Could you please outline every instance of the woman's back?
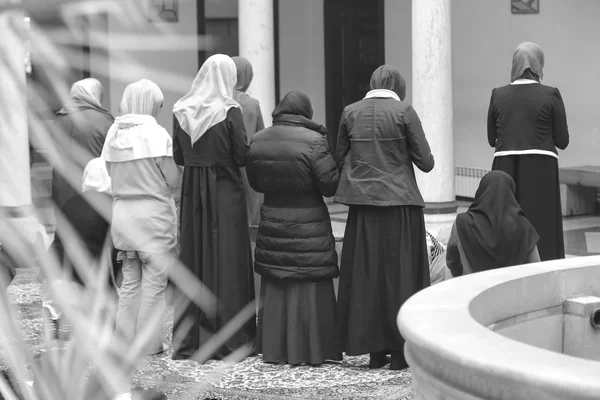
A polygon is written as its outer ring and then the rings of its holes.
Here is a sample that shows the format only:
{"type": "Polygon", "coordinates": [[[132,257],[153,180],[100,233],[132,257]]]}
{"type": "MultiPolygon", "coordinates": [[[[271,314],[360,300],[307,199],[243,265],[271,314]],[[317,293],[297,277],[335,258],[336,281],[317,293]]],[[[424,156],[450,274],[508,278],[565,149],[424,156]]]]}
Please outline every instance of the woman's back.
{"type": "Polygon", "coordinates": [[[488,124],[488,137],[491,146],[495,147],[497,152],[528,150],[540,150],[556,154],[555,146],[564,149],[568,145],[569,139],[563,100],[558,89],[537,83],[512,84],[497,88],[492,93],[488,124]]]}
{"type": "Polygon", "coordinates": [[[226,119],[209,128],[197,141],[193,146],[189,134],[183,130],[178,120],[174,117],[173,144],[173,151],[175,160],[178,164],[193,167],[228,167],[232,166],[239,167],[244,165],[247,145],[243,120],[240,108],[231,108],[227,113],[226,119]]]}
{"type": "MultiPolygon", "coordinates": [[[[275,125],[259,133],[255,137],[248,157],[252,165],[254,184],[255,188],[266,195],[292,195],[302,193],[313,193],[321,197],[313,171],[314,161],[313,156],[315,147],[325,145],[323,136],[317,132],[298,126],[275,125]]],[[[322,195],[332,196],[338,181],[331,181],[331,187],[322,195]]]]}
{"type": "MultiPolygon", "coordinates": [[[[112,231],[115,247],[121,250],[136,250],[154,252],[158,253],[171,250],[176,244],[177,217],[175,203],[165,177],[164,169],[165,157],[134,160],[117,163],[109,163],[108,169],[112,179],[113,201],[113,227],[112,231]]],[[[172,179],[178,176],[176,171],[171,171],[172,179]]]]}
{"type": "Polygon", "coordinates": [[[418,189],[414,173],[413,162],[419,168],[427,172],[433,168],[434,162],[419,119],[414,109],[409,105],[391,98],[367,98],[348,106],[344,111],[340,128],[336,158],[341,167],[341,181],[335,201],[346,204],[383,206],[402,205],[424,206],[424,202],[418,189]]]}

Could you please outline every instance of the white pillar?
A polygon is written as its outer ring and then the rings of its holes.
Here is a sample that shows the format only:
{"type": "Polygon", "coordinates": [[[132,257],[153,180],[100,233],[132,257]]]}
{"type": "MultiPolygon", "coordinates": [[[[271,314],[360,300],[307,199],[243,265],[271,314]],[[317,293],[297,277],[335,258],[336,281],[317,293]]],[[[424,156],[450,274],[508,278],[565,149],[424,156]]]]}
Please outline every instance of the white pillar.
{"type": "Polygon", "coordinates": [[[413,104],[422,121],[423,127],[435,159],[435,168],[428,175],[417,171],[417,180],[427,206],[425,211],[427,228],[435,235],[452,223],[456,214],[454,160],[452,67],[451,28],[451,0],[412,0],[412,45],[413,79],[413,104]]]}
{"type": "Polygon", "coordinates": [[[33,243],[40,238],[46,242],[47,238],[43,228],[31,213],[32,208],[27,117],[27,107],[25,65],[25,39],[23,35],[25,24],[24,13],[17,11],[0,12],[0,67],[0,138],[0,241],[6,247],[23,239],[33,243]],[[20,238],[15,237],[14,232],[20,234],[20,238]]]}
{"type": "Polygon", "coordinates": [[[271,114],[275,106],[275,70],[274,47],[274,27],[273,0],[238,0],[239,42],[240,56],[245,57],[253,65],[254,77],[247,93],[257,99],[260,103],[264,121],[267,127],[272,124],[271,114]]]}

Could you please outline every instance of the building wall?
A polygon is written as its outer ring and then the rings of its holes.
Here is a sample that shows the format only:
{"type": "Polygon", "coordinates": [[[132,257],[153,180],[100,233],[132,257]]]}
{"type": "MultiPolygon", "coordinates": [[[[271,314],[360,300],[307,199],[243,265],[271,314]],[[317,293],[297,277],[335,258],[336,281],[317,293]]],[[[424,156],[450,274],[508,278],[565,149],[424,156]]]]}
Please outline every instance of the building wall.
{"type": "Polygon", "coordinates": [[[412,102],[412,52],[411,15],[412,9],[411,4],[411,0],[385,0],[384,6],[385,14],[385,63],[394,66],[400,70],[406,81],[407,85],[407,96],[405,101],[412,102]]]}
{"type": "MultiPolygon", "coordinates": [[[[600,124],[594,116],[597,106],[596,93],[600,91],[600,81],[595,74],[600,61],[600,52],[594,51],[600,30],[600,4],[595,0],[579,0],[572,2],[557,0],[542,0],[539,15],[512,15],[508,0],[491,0],[484,2],[456,0],[452,2],[452,22],[455,158],[457,165],[475,168],[490,168],[493,152],[486,142],[486,121],[489,98],[492,88],[508,83],[512,53],[520,41],[530,40],[539,43],[547,53],[544,83],[560,88],[566,105],[571,136],[571,146],[561,154],[561,165],[598,164],[595,145],[596,137],[600,132],[600,124]]],[[[312,99],[316,122],[325,123],[325,80],[323,0],[280,0],[279,29],[280,92],[282,96],[290,90],[303,90],[312,99]]],[[[127,51],[126,55],[138,64],[137,68],[124,68],[113,49],[121,40],[122,24],[114,17],[109,17],[108,24],[111,52],[108,67],[110,75],[109,92],[109,109],[116,115],[125,84],[144,77],[152,79],[165,91],[165,104],[158,121],[171,130],[171,109],[175,101],[186,92],[198,69],[197,52],[184,48],[167,51],[145,50],[127,51]]],[[[411,0],[385,0],[386,63],[394,65],[402,71],[408,83],[408,103],[412,100],[411,20],[411,0]]],[[[180,1],[179,23],[157,24],[146,21],[135,29],[139,35],[158,33],[162,29],[191,37],[197,34],[196,1],[180,1]]],[[[237,18],[237,0],[206,0],[206,18],[237,18]]],[[[103,67],[93,66],[92,75],[101,76],[103,67]]]]}
{"type": "Polygon", "coordinates": [[[124,89],[128,84],[143,78],[151,79],[162,89],[165,98],[162,109],[157,118],[158,122],[170,132],[172,131],[172,110],[174,103],[188,91],[198,70],[198,54],[195,48],[197,42],[197,10],[195,1],[179,1],[179,21],[174,23],[151,22],[144,16],[145,10],[138,10],[139,22],[131,16],[122,20],[113,15],[109,16],[108,21],[110,52],[109,72],[110,76],[110,110],[115,116],[119,115],[119,107],[124,89]],[[133,46],[136,50],[119,50],[119,46],[132,40],[130,35],[138,35],[134,41],[137,45],[133,46]],[[169,43],[169,36],[174,38],[174,35],[183,35],[185,40],[178,39],[169,43]],[[152,41],[152,35],[163,35],[159,41],[152,41]],[[156,45],[162,45],[166,49],[156,50],[156,45]]]}
{"type": "Polygon", "coordinates": [[[281,97],[293,90],[299,90],[307,94],[312,102],[314,113],[313,120],[325,125],[326,108],[325,91],[324,27],[323,0],[279,0],[279,39],[280,89],[281,97]]]}
{"type": "Polygon", "coordinates": [[[532,41],[538,43],[545,51],[546,61],[543,84],[560,88],[566,107],[571,137],[571,143],[567,150],[560,153],[560,166],[599,164],[598,154],[600,143],[597,138],[600,131],[600,122],[596,117],[600,102],[597,98],[600,87],[597,71],[600,60],[600,54],[597,50],[597,39],[600,34],[600,3],[596,0],[579,0],[575,1],[545,0],[540,1],[540,13],[536,15],[512,15],[509,2],[505,0],[478,2],[461,0],[452,2],[452,28],[454,92],[455,152],[457,165],[490,169],[493,152],[486,139],[486,117],[492,88],[506,84],[510,81],[511,60],[515,48],[521,41],[532,41]]]}

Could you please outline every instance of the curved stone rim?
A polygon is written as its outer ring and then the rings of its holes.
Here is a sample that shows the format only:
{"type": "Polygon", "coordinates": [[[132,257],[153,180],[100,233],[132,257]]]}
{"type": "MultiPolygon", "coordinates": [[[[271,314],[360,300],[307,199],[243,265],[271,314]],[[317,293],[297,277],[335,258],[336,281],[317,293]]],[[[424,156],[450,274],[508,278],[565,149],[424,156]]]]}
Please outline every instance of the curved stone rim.
{"type": "MultiPolygon", "coordinates": [[[[600,266],[600,255],[532,264],[478,273],[441,283],[415,294],[402,306],[397,319],[398,326],[406,342],[405,353],[413,374],[416,390],[420,379],[432,388],[440,384],[447,390],[460,394],[455,398],[523,400],[535,398],[544,399],[597,399],[600,392],[600,363],[568,356],[532,346],[507,338],[488,329],[473,316],[478,298],[495,289],[519,285],[522,278],[539,277],[557,282],[554,295],[563,300],[573,295],[565,278],[569,274],[585,273],[586,269],[600,266]]],[[[596,293],[600,292],[600,276],[594,281],[585,283],[590,287],[595,287],[596,293]]]]}

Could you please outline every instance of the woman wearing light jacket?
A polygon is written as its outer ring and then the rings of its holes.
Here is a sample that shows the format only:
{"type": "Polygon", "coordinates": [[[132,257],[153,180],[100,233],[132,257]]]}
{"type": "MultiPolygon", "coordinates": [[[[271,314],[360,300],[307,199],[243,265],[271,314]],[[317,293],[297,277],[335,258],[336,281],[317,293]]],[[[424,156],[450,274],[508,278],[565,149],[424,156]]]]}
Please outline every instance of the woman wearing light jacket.
{"type": "Polygon", "coordinates": [[[181,173],[173,158],[172,139],[168,132],[156,122],[155,118],[162,106],[163,95],[157,84],[145,79],[126,86],[121,105],[121,116],[117,118],[108,133],[102,154],[112,181],[113,209],[111,232],[115,248],[119,249],[118,258],[123,261],[122,270],[123,274],[117,316],[117,329],[131,340],[144,329],[150,329],[152,334],[145,352],[150,355],[160,353],[167,348],[162,342],[162,318],[165,308],[165,294],[168,270],[173,260],[176,243],[177,218],[175,204],[170,189],[179,184],[181,173]]]}
{"type": "Polygon", "coordinates": [[[364,99],[346,107],[340,122],[336,159],[341,172],[340,183],[334,201],[350,206],[345,232],[342,254],[338,304],[338,335],[342,350],[351,356],[370,353],[370,367],[377,368],[388,364],[387,354],[392,353],[391,369],[407,368],[403,353],[404,341],[396,325],[396,316],[404,301],[430,283],[426,238],[423,210],[424,204],[415,179],[413,164],[426,173],[434,167],[434,160],[417,114],[411,106],[403,102],[406,94],[405,80],[396,68],[384,64],[374,72],[371,79],[371,90],[364,99]]]}

